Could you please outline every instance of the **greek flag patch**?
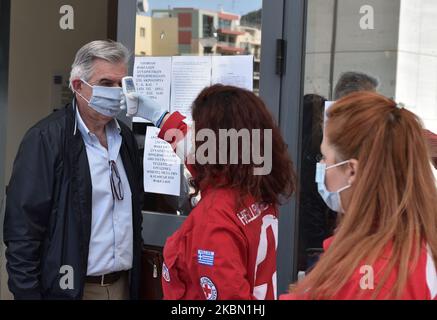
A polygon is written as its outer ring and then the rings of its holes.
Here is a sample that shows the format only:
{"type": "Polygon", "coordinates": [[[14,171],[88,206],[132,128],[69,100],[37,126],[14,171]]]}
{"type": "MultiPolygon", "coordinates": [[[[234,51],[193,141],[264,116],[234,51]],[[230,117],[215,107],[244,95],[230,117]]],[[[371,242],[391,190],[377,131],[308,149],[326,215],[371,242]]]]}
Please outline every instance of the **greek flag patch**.
{"type": "Polygon", "coordinates": [[[211,251],[199,250],[198,251],[197,255],[198,259],[198,263],[204,265],[213,266],[214,264],[214,255],[215,253],[211,251]]]}

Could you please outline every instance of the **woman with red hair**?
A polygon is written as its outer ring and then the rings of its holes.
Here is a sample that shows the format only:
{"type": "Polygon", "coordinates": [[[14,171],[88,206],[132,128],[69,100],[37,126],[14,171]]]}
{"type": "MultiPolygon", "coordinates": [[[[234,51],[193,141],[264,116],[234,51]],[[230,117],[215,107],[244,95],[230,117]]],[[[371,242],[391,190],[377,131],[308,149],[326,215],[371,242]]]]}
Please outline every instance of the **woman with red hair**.
{"type": "Polygon", "coordinates": [[[393,101],[375,93],[365,92],[349,95],[339,100],[329,109],[321,149],[322,157],[317,166],[316,180],[320,194],[331,209],[340,213],[340,221],[334,236],[324,242],[325,252],[313,270],[291,290],[290,294],[280,297],[285,299],[437,299],[437,275],[436,271],[437,253],[437,191],[429,160],[430,157],[419,118],[393,101]]]}
{"type": "Polygon", "coordinates": [[[191,131],[180,113],[167,114],[164,110],[145,97],[139,96],[139,110],[127,114],[146,118],[162,128],[158,136],[171,143],[175,150],[184,160],[191,159],[188,145],[195,144],[196,158],[187,165],[193,175],[192,183],[196,194],[201,193],[201,199],[180,228],[165,242],[162,278],[164,299],[216,300],[223,299],[263,300],[276,298],[276,250],[278,242],[278,205],[295,191],[295,176],[285,143],[278,128],[263,101],[251,92],[231,86],[215,85],[203,90],[193,103],[192,114],[196,132],[191,131]],[[237,141],[237,147],[221,140],[223,132],[248,133],[249,140],[245,141],[244,134],[237,141]],[[265,173],[254,156],[255,149],[267,160],[265,173]],[[205,137],[212,148],[204,149],[205,137]],[[243,146],[248,142],[249,149],[243,146]]]}

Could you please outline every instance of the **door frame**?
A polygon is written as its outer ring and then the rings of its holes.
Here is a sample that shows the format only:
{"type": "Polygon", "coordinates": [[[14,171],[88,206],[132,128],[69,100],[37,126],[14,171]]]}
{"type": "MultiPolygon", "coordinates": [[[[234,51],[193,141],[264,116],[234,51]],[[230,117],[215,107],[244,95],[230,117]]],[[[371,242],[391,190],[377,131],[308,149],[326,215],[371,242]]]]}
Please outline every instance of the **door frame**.
{"type": "MultiPolygon", "coordinates": [[[[285,61],[285,68],[281,83],[279,118],[280,127],[288,147],[290,156],[293,161],[296,172],[300,172],[301,165],[302,139],[301,135],[303,115],[303,101],[305,66],[306,36],[307,8],[307,0],[285,0],[283,31],[283,37],[286,46],[285,61]]],[[[278,294],[287,293],[289,285],[297,280],[297,274],[299,227],[299,195],[297,190],[293,198],[280,208],[279,227],[278,262],[278,294]]]]}
{"type": "MultiPolygon", "coordinates": [[[[0,207],[3,200],[4,193],[5,178],[4,176],[5,172],[6,138],[7,109],[8,95],[9,54],[10,20],[11,0],[0,0],[0,116],[0,189],[0,207]]],[[[0,235],[2,235],[2,230],[0,230],[0,235]]]]}
{"type": "MultiPolygon", "coordinates": [[[[3,254],[4,249],[3,238],[3,228],[4,212],[6,192],[5,187],[5,169],[6,147],[7,120],[8,102],[8,86],[9,64],[10,23],[11,5],[11,0],[0,0],[0,257],[1,257],[0,261],[4,259],[3,254]]],[[[3,277],[4,265],[2,262],[0,265],[0,299],[3,299],[3,287],[7,285],[1,281],[7,277],[3,277]]]]}
{"type": "MultiPolygon", "coordinates": [[[[128,74],[133,74],[135,55],[135,34],[136,22],[137,0],[118,0],[116,5],[113,0],[109,0],[108,12],[112,18],[114,16],[113,11],[117,11],[116,20],[117,25],[116,32],[117,41],[122,43],[129,49],[130,57],[128,64],[128,74]]],[[[117,116],[117,119],[122,121],[127,125],[132,128],[132,119],[126,116],[127,115],[123,112],[117,116]]],[[[108,34],[110,35],[115,32],[113,28],[108,28],[108,34]]]]}

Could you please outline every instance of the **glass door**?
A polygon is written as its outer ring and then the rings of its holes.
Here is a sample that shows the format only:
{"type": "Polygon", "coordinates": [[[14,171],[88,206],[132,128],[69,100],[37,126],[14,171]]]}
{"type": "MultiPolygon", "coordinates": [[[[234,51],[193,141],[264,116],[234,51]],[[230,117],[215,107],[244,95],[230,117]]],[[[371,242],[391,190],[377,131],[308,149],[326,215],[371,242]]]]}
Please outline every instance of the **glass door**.
{"type": "Polygon", "coordinates": [[[322,249],[322,241],[331,235],[336,225],[337,214],[328,209],[318,194],[314,181],[316,160],[322,137],[321,124],[323,120],[325,101],[333,101],[357,90],[372,90],[405,104],[406,108],[415,113],[421,118],[425,126],[434,162],[437,166],[437,134],[437,25],[434,21],[437,17],[437,2],[433,0],[402,0],[380,1],[358,0],[308,0],[306,23],[305,67],[303,81],[304,87],[301,108],[301,126],[299,134],[301,138],[300,167],[301,189],[299,211],[298,270],[307,270],[315,263],[322,249]]]}
{"type": "MultiPolygon", "coordinates": [[[[305,0],[245,0],[239,1],[207,0],[160,0],[138,1],[130,0],[129,10],[125,8],[127,2],[119,0],[118,40],[128,45],[137,57],[197,56],[202,57],[214,55],[228,56],[253,55],[253,90],[264,100],[279,123],[286,139],[294,162],[298,165],[298,138],[299,118],[294,115],[300,109],[301,80],[301,69],[303,58],[305,0]]],[[[154,193],[147,193],[143,213],[143,238],[146,245],[163,246],[167,238],[176,231],[190,213],[192,205],[188,198],[189,189],[186,174],[181,174],[181,194],[177,196],[154,193]]],[[[296,220],[296,202],[294,198],[281,208],[279,223],[278,268],[278,293],[286,292],[296,270],[295,261],[295,242],[296,220]]],[[[140,154],[144,149],[144,138],[150,125],[142,122],[135,122],[131,125],[140,145],[140,154]]],[[[185,173],[184,167],[180,171],[185,173]]]]}
{"type": "MultiPolygon", "coordinates": [[[[263,77],[267,79],[264,83],[272,83],[267,78],[275,76],[274,71],[262,71],[262,60],[268,59],[274,62],[273,51],[268,50],[265,56],[261,49],[264,47],[262,34],[278,34],[279,38],[282,31],[282,21],[273,23],[269,19],[264,26],[264,14],[271,17],[282,16],[282,6],[269,5],[266,13],[261,0],[229,1],[216,0],[212,1],[170,0],[144,0],[135,2],[135,14],[132,10],[133,2],[119,1],[119,7],[118,40],[128,44],[134,52],[135,58],[142,57],[207,56],[224,56],[253,55],[253,89],[255,93],[263,95],[263,77]],[[129,34],[135,29],[135,37],[129,34]],[[130,9],[122,8],[129,5],[130,9]],[[125,19],[129,14],[131,19],[125,19]]],[[[180,196],[155,193],[145,193],[143,237],[146,244],[161,246],[165,243],[166,238],[178,228],[192,209],[192,204],[189,197],[190,188],[188,183],[189,177],[186,170],[182,165],[180,177],[180,196]]],[[[140,147],[139,151],[143,157],[145,136],[150,124],[135,119],[132,126],[140,147]]],[[[273,89],[264,90],[264,94],[278,89],[273,89]]],[[[272,109],[278,109],[278,105],[272,105],[272,109]]],[[[278,104],[278,99],[272,103],[278,104]]],[[[282,0],[276,2],[282,4],[282,0]]]]}

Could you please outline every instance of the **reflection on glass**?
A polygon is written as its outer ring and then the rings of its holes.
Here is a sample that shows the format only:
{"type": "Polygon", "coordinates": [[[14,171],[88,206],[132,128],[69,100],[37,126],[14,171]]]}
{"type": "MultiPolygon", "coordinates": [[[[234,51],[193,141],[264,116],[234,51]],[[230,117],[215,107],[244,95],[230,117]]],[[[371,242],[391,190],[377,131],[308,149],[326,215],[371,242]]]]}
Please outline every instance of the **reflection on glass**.
{"type": "Polygon", "coordinates": [[[305,93],[316,93],[331,99],[335,85],[342,73],[349,71],[361,71],[377,78],[380,83],[378,90],[381,94],[395,99],[406,104],[409,109],[419,115],[424,121],[426,126],[433,131],[437,131],[437,76],[437,25],[435,21],[437,14],[437,0],[402,0],[380,1],[348,0],[309,0],[308,5],[305,93]]]}
{"type": "MultiPolygon", "coordinates": [[[[361,72],[377,79],[379,84],[376,91],[405,104],[407,108],[421,117],[427,129],[437,133],[437,25],[435,21],[437,17],[437,0],[392,0],[388,1],[362,0],[308,0],[308,6],[304,94],[308,97],[317,95],[321,99],[333,100],[335,87],[344,72],[361,72]]],[[[309,207],[300,206],[301,223],[300,230],[300,270],[307,268],[315,261],[314,256],[308,253],[315,246],[321,247],[323,242],[312,243],[312,239],[319,234],[332,232],[332,225],[323,221],[330,220],[326,209],[315,209],[309,213],[309,207]],[[316,225],[307,218],[313,216],[319,214],[316,225]]],[[[309,194],[301,195],[303,204],[307,197],[318,197],[315,182],[309,194]]],[[[304,119],[311,119],[310,113],[315,110],[307,105],[309,100],[305,100],[304,119]]],[[[309,174],[302,169],[301,176],[306,178],[309,174]]],[[[304,145],[302,150],[310,150],[309,146],[304,145]]],[[[302,160],[308,155],[303,153],[302,160]]],[[[313,143],[309,140],[303,143],[313,143]]]]}
{"type": "MultiPolygon", "coordinates": [[[[241,1],[219,0],[138,0],[136,20],[136,33],[135,56],[167,56],[190,55],[198,56],[213,55],[254,55],[254,73],[253,86],[255,94],[259,93],[260,64],[261,54],[261,14],[262,0],[247,0],[241,1]]],[[[178,214],[189,215],[191,203],[189,197],[189,177],[185,169],[181,167],[181,196],[177,197],[147,193],[144,210],[178,214]]],[[[147,125],[143,123],[133,123],[133,129],[139,143],[141,156],[144,150],[144,137],[147,125]]]]}
{"type": "Polygon", "coordinates": [[[138,8],[136,20],[136,35],[135,56],[142,56],[209,55],[254,55],[254,92],[259,93],[259,76],[261,52],[261,0],[235,1],[179,1],[175,0],[161,1],[146,1],[140,0],[138,4],[138,8]],[[226,10],[222,6],[226,4],[226,10]]]}

